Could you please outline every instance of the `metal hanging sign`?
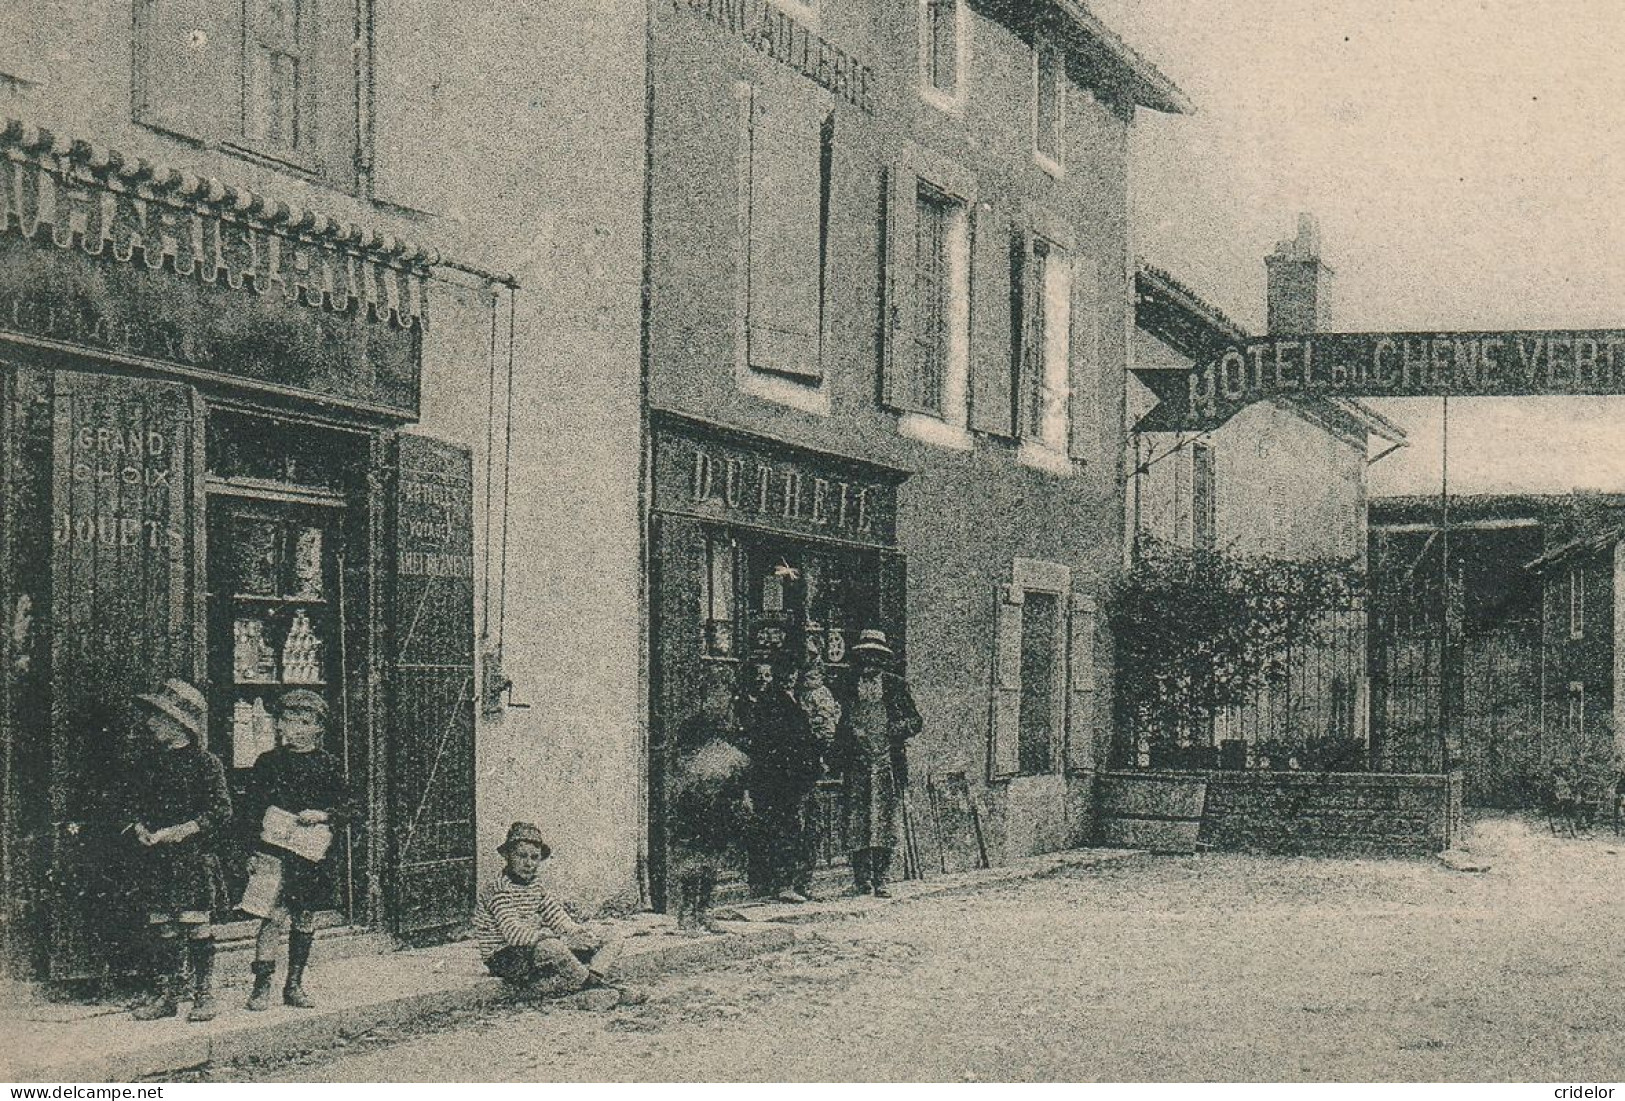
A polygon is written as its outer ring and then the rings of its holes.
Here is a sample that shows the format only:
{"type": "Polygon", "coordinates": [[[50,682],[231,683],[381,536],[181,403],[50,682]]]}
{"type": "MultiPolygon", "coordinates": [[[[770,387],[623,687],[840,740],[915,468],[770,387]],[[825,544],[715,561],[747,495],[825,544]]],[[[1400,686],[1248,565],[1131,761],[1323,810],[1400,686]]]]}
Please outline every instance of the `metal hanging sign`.
{"type": "Polygon", "coordinates": [[[1300,397],[1482,397],[1505,396],[1625,395],[1625,330],[1432,332],[1317,334],[1265,337],[1230,345],[1223,352],[1186,372],[1142,370],[1134,372],[1161,400],[1137,425],[1137,431],[1205,431],[1222,425],[1247,405],[1261,400],[1300,397]]]}

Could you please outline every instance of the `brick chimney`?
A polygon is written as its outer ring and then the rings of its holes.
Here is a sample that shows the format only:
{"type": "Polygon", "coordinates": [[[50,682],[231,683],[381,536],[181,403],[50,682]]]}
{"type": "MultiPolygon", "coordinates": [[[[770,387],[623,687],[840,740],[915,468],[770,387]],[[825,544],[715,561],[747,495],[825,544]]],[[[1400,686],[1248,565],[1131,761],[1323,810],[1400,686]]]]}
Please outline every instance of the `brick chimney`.
{"type": "Polygon", "coordinates": [[[1267,327],[1270,334],[1312,333],[1326,330],[1330,324],[1329,291],[1333,271],[1322,262],[1320,233],[1317,221],[1312,214],[1302,212],[1299,216],[1296,239],[1279,241],[1273,253],[1265,258],[1267,273],[1267,327]]]}

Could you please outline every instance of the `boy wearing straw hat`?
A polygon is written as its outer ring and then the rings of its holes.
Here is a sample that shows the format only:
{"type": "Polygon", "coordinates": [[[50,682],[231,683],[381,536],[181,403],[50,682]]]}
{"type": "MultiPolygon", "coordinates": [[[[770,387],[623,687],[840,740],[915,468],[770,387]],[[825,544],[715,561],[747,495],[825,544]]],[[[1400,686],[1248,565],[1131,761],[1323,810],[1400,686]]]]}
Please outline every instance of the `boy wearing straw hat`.
{"type": "Polygon", "coordinates": [[[333,829],[355,815],[355,801],[341,761],[321,748],[329,707],[321,694],[302,688],[286,692],[276,706],[279,746],[259,756],[248,779],[248,826],[257,833],[249,882],[238,908],[261,919],[252,969],[254,984],[246,1008],[256,1011],[268,1010],[281,925],[288,923],[288,968],[283,993],[283,1004],[308,1009],[316,1004],[305,991],[302,982],[315,938],[315,912],[331,904],[334,894],[331,842],[333,829]],[[289,834],[325,838],[325,852],[313,860],[313,845],[302,855],[269,838],[265,830],[273,807],[285,823],[292,816],[289,834]]]}
{"type": "Polygon", "coordinates": [[[207,728],[207,704],[199,689],[185,680],[171,677],[158,691],[134,697],[144,710],[150,749],[132,768],[126,798],[126,832],[132,833],[142,849],[138,894],[146,907],[151,995],[134,1007],[133,1016],[140,1021],[176,1017],[185,967],[189,959],[195,981],[189,1021],[209,1021],[218,1013],[213,993],[214,939],[211,918],[224,900],[224,880],[212,840],[231,822],[232,806],[223,766],[203,745],[207,728]]]}

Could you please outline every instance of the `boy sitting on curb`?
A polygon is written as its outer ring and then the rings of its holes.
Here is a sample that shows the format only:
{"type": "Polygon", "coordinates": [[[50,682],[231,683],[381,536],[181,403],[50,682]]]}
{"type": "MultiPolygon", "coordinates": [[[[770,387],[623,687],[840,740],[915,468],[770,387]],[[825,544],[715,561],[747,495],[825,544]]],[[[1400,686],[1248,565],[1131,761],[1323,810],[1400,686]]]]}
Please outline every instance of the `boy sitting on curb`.
{"type": "Polygon", "coordinates": [[[514,986],[532,987],[546,980],[551,992],[564,992],[607,985],[606,977],[620,951],[620,940],[596,935],[577,923],[542,887],[538,875],[541,864],[551,853],[537,826],[524,822],[515,822],[500,849],[506,868],[480,891],[472,923],[475,940],[491,974],[514,986]]]}

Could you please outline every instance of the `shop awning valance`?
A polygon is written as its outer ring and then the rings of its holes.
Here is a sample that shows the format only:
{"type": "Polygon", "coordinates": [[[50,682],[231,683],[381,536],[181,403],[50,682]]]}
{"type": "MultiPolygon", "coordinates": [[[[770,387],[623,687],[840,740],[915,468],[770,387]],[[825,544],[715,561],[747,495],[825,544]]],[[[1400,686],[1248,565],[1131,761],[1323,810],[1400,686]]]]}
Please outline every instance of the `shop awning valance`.
{"type": "Polygon", "coordinates": [[[53,242],[59,248],[160,270],[237,290],[408,328],[426,323],[424,285],[437,254],[403,239],[259,195],[249,189],[130,156],[14,119],[3,119],[0,131],[0,233],[53,242]]]}

